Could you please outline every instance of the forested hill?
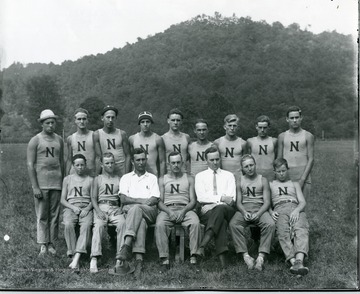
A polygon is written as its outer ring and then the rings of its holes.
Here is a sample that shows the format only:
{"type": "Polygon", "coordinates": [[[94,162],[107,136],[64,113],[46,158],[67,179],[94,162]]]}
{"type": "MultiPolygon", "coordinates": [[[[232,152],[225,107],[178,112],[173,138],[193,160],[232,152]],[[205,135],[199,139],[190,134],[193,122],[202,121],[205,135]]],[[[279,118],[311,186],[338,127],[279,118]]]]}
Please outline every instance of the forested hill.
{"type": "Polygon", "coordinates": [[[86,56],[74,62],[66,61],[60,65],[48,64],[29,64],[25,67],[17,63],[2,71],[3,87],[1,106],[4,112],[1,123],[3,141],[27,140],[38,131],[36,120],[41,110],[48,107],[62,115],[65,135],[75,131],[72,120],[73,111],[81,104],[88,108],[96,120],[91,124],[94,129],[100,121],[97,111],[104,104],[113,104],[120,109],[118,126],[131,134],[137,131],[137,114],[145,109],[151,111],[155,118],[155,131],[161,134],[167,130],[166,115],[170,108],[179,107],[185,114],[184,131],[192,134],[191,123],[198,117],[209,119],[211,140],[223,134],[222,121],[227,113],[237,113],[241,120],[239,133],[244,139],[255,135],[254,121],[259,114],[267,114],[272,120],[272,134],[276,136],[287,127],[285,115],[288,105],[299,105],[304,111],[304,127],[319,137],[324,129],[326,138],[352,138],[355,128],[356,91],[355,86],[355,46],[352,37],[333,32],[325,32],[317,34],[302,30],[295,24],[285,27],[280,23],[254,22],[250,18],[224,17],[217,13],[211,17],[203,15],[171,27],[164,32],[144,39],[138,38],[137,43],[94,56],[86,56]]]}

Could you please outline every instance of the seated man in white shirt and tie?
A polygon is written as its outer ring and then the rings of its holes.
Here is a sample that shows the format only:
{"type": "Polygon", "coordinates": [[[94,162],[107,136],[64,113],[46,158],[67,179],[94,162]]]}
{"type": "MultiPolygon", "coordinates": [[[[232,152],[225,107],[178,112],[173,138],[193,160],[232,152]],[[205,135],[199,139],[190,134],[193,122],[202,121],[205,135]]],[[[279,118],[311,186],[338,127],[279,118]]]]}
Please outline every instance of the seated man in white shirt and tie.
{"type": "Polygon", "coordinates": [[[204,237],[197,252],[197,255],[204,256],[204,248],[214,236],[215,241],[216,253],[219,257],[223,269],[227,266],[226,255],[228,250],[227,241],[227,228],[228,224],[235,213],[235,210],[233,206],[236,195],[236,187],[234,175],[230,172],[220,169],[220,153],[216,147],[209,147],[205,152],[205,157],[208,165],[208,169],[197,174],[195,178],[195,189],[197,196],[197,198],[201,206],[200,219],[201,223],[206,225],[204,237]]]}

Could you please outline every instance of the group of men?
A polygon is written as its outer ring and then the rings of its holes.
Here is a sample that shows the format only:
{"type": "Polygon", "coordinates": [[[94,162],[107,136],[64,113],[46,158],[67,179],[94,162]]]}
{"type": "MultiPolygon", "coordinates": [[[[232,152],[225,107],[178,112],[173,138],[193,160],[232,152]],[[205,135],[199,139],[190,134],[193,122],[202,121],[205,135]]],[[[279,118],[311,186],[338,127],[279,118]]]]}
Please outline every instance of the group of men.
{"type": "MultiPolygon", "coordinates": [[[[285,158],[288,162],[280,164],[279,168],[286,165],[291,180],[298,182],[306,199],[310,194],[310,175],[314,160],[314,136],[301,128],[302,114],[299,107],[289,107],[286,117],[290,129],[280,134],[278,139],[269,136],[270,120],[266,115],[259,116],[255,125],[258,135],[246,141],[237,136],[239,118],[233,114],[227,115],[224,120],[225,135],[211,143],[208,139],[208,122],[199,118],[193,126],[197,140],[192,142],[189,135],[180,131],[184,116],[179,109],[171,109],[167,116],[168,132],[160,136],[150,129],[155,120],[150,112],[144,111],[138,115],[139,132],[128,138],[126,132],[115,127],[119,109],[109,104],[101,111],[102,128],[93,132],[87,128],[89,113],[81,108],[76,110],[74,116],[77,131],[66,139],[67,157],[64,162],[64,142],[55,132],[57,116],[49,109],[42,111],[39,120],[43,130],[30,140],[27,151],[27,163],[34,196],[37,219],[37,241],[40,245],[40,255],[47,253],[56,254],[55,243],[58,235],[60,199],[65,208],[63,220],[69,256],[73,258],[70,267],[78,271],[80,254],[86,253],[86,243],[92,232],[90,272],[98,272],[97,261],[103,252],[101,246],[104,229],[108,225],[116,227],[117,250],[115,267],[110,270],[110,274],[142,273],[145,250],[146,232],[149,225],[155,224],[155,238],[163,270],[170,268],[168,241],[172,225],[180,224],[189,230],[190,263],[196,265],[199,259],[205,256],[205,247],[214,238],[216,251],[223,269],[227,266],[227,231],[228,225],[233,240],[236,253],[241,254],[248,267],[262,270],[265,257],[269,252],[275,229],[276,212],[272,211],[269,183],[274,180],[275,158],[285,158]],[[261,228],[259,254],[255,261],[247,252],[245,226],[255,224],[261,228]],[[77,241],[73,229],[76,223],[84,227],[77,241]],[[128,262],[135,255],[135,266],[128,262]],[[91,220],[81,223],[79,219],[85,217],[91,220]],[[205,234],[201,234],[201,224],[205,225],[205,234]],[[93,216],[89,217],[89,211],[93,211],[93,216]]],[[[307,274],[301,261],[294,273],[307,274]]],[[[296,252],[287,258],[294,267],[296,252]]],[[[307,250],[305,245],[301,253],[306,256],[307,250]]]]}

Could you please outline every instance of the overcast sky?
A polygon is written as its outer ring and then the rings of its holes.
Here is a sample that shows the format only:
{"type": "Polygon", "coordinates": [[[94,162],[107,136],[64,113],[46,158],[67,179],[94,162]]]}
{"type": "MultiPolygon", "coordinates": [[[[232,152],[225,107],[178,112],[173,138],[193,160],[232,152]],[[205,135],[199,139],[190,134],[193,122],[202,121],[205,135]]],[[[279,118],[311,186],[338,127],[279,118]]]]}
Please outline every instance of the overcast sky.
{"type": "Polygon", "coordinates": [[[214,15],[215,10],[225,16],[230,16],[234,13],[239,17],[249,16],[254,20],[265,20],[270,24],[275,21],[279,21],[286,26],[294,22],[299,24],[302,30],[306,28],[315,33],[335,30],[339,33],[357,35],[357,0],[182,0],[0,0],[0,48],[1,68],[6,68],[14,62],[28,63],[37,62],[47,63],[51,62],[59,64],[66,60],[75,60],[89,54],[104,53],[113,49],[122,47],[127,43],[135,43],[138,37],[145,38],[150,35],[162,32],[171,26],[201,14],[214,15]]]}

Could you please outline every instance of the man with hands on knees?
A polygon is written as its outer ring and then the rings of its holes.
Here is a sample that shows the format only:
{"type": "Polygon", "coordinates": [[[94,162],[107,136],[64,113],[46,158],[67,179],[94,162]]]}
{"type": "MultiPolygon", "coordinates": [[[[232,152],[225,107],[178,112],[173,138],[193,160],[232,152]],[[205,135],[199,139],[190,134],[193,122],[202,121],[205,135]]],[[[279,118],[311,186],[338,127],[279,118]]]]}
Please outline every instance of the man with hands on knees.
{"type": "Polygon", "coordinates": [[[236,204],[238,211],[236,212],[229,225],[231,234],[233,239],[236,253],[241,253],[248,269],[255,269],[262,271],[266,254],[270,253],[271,242],[275,232],[275,224],[268,211],[270,204],[270,194],[268,180],[264,177],[256,173],[256,164],[252,155],[244,155],[241,159],[241,165],[244,175],[240,176],[237,182],[237,195],[236,204]],[[259,254],[255,263],[253,258],[248,254],[247,243],[245,233],[245,229],[249,224],[253,224],[261,228],[260,239],[259,254]]]}
{"type": "Polygon", "coordinates": [[[79,271],[79,260],[82,253],[87,253],[86,249],[91,233],[93,218],[91,199],[91,192],[94,179],[87,174],[86,159],[83,154],[75,154],[71,159],[73,167],[74,173],[64,178],[61,197],[61,203],[64,207],[63,216],[64,230],[64,234],[68,250],[67,251],[67,255],[73,259],[69,267],[77,272],[79,271]],[[79,237],[76,239],[75,225],[79,224],[79,237]]]}
{"type": "Polygon", "coordinates": [[[272,208],[270,211],[272,217],[276,223],[277,232],[280,245],[285,255],[287,261],[291,262],[290,272],[299,275],[306,275],[309,271],[309,269],[303,265],[304,257],[308,255],[309,245],[309,225],[304,211],[306,203],[300,184],[289,180],[287,159],[279,158],[274,161],[273,165],[276,176],[276,180],[270,183],[270,186],[272,198],[272,208]]]}
{"type": "Polygon", "coordinates": [[[227,267],[226,252],[228,251],[227,240],[227,226],[235,212],[233,205],[236,194],[235,176],[232,173],[219,168],[220,164],[220,153],[216,147],[209,147],[205,152],[205,157],[208,165],[208,169],[197,174],[195,178],[195,189],[200,206],[201,204],[200,219],[201,223],[206,224],[204,237],[196,253],[198,256],[204,256],[204,248],[214,236],[215,241],[216,253],[219,257],[222,269],[227,267]]]}
{"type": "Polygon", "coordinates": [[[143,148],[133,148],[132,160],[134,167],[134,171],[126,174],[120,179],[119,192],[120,198],[123,205],[123,214],[125,221],[122,227],[120,240],[122,245],[120,250],[119,259],[123,261],[127,261],[131,259],[133,253],[135,253],[135,276],[139,276],[143,268],[143,256],[145,252],[146,233],[148,225],[154,224],[158,213],[157,206],[159,200],[160,194],[157,178],[155,175],[146,171],[147,157],[143,148]]]}
{"type": "Polygon", "coordinates": [[[194,188],[194,177],[182,172],[183,161],[182,156],[179,152],[175,151],[169,154],[168,161],[171,170],[163,177],[159,179],[160,199],[158,206],[160,212],[157,217],[155,232],[156,242],[163,269],[169,269],[169,248],[168,244],[171,227],[175,224],[180,224],[185,228],[189,227],[190,259],[190,264],[196,265],[196,258],[195,254],[199,246],[201,235],[200,221],[197,215],[193,210],[196,204],[196,198],[194,188]]]}
{"type": "Polygon", "coordinates": [[[120,236],[122,224],[124,223],[124,219],[121,213],[120,203],[118,194],[120,177],[115,174],[115,161],[114,156],[111,152],[102,153],[101,161],[101,165],[103,172],[94,179],[91,197],[92,204],[94,209],[94,222],[91,252],[90,273],[98,273],[97,260],[102,254],[102,238],[105,227],[109,224],[116,226],[117,242],[116,266],[120,266],[119,254],[120,248],[120,236]]]}

